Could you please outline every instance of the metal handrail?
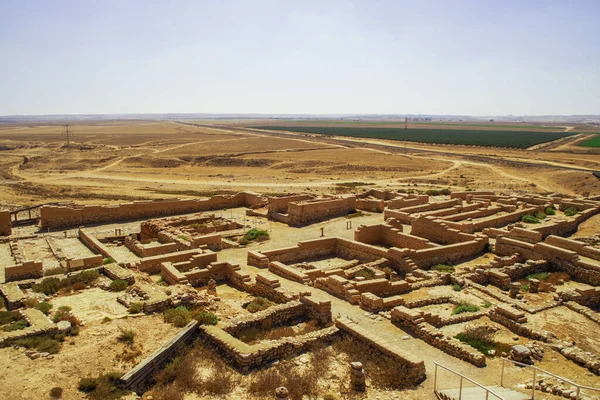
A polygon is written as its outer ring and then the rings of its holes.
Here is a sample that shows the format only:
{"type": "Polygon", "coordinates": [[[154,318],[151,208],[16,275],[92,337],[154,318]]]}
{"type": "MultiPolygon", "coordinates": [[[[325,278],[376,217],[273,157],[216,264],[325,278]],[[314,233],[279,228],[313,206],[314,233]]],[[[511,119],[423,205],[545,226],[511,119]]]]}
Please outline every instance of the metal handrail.
{"type": "Polygon", "coordinates": [[[576,396],[576,400],[579,400],[580,392],[581,389],[595,391],[600,392],[600,388],[596,388],[588,386],[581,385],[574,382],[568,379],[537,367],[532,365],[525,364],[508,358],[502,357],[502,369],[500,381],[500,386],[503,387],[504,375],[504,362],[508,361],[516,365],[533,369],[534,371],[533,375],[532,388],[532,399],[534,399],[535,393],[535,380],[536,372],[538,371],[541,373],[546,374],[563,381],[577,388],[576,396]]]}
{"type": "Polygon", "coordinates": [[[459,400],[462,398],[462,394],[463,378],[470,382],[478,386],[486,391],[486,400],[487,400],[490,393],[496,397],[501,400],[505,400],[505,399],[492,390],[473,380],[456,371],[449,368],[434,361],[435,368],[434,379],[434,392],[438,393],[437,392],[437,368],[438,366],[448,371],[460,376],[459,400]]]}

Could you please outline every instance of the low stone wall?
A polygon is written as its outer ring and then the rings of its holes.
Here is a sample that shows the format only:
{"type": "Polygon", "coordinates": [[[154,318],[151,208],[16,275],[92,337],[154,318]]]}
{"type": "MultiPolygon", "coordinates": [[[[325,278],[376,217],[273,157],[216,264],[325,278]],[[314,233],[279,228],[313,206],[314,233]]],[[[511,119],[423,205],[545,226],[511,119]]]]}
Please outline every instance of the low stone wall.
{"type": "Polygon", "coordinates": [[[260,195],[250,192],[242,192],[234,195],[219,195],[206,199],[173,199],[135,202],[116,205],[78,206],[42,206],[40,210],[40,228],[45,229],[53,229],[90,224],[95,224],[119,221],[192,213],[226,208],[249,207],[264,202],[260,195]]]}
{"type": "Polygon", "coordinates": [[[89,232],[83,229],[79,229],[78,234],[79,240],[95,254],[100,254],[107,258],[111,258],[118,262],[116,258],[112,257],[107,247],[89,232]]]}
{"type": "Polygon", "coordinates": [[[207,235],[193,237],[191,241],[191,248],[197,248],[202,246],[206,246],[208,248],[213,251],[218,251],[222,249],[222,238],[221,234],[216,233],[207,235]]]}
{"type": "Polygon", "coordinates": [[[350,214],[356,211],[356,200],[355,196],[351,195],[338,198],[324,199],[318,199],[296,202],[292,202],[288,204],[288,212],[287,223],[292,226],[302,226],[332,218],[350,214]]]}
{"type": "Polygon", "coordinates": [[[413,330],[416,336],[448,354],[470,363],[479,367],[485,366],[486,362],[485,355],[476,350],[472,347],[461,342],[454,338],[446,336],[438,329],[425,321],[420,312],[402,306],[398,306],[391,311],[391,320],[394,324],[409,328],[413,330]]]}
{"type": "Polygon", "coordinates": [[[95,255],[76,259],[66,259],[66,271],[70,272],[92,268],[95,268],[101,266],[103,262],[103,255],[95,255]]]}
{"type": "Polygon", "coordinates": [[[0,236],[10,236],[12,232],[11,219],[10,212],[5,210],[0,210],[0,236]]]}
{"type": "Polygon", "coordinates": [[[140,271],[151,274],[160,273],[160,264],[164,262],[170,262],[175,263],[183,261],[189,261],[192,257],[200,255],[206,257],[205,264],[206,266],[211,262],[216,261],[217,257],[216,253],[209,252],[205,255],[201,250],[188,250],[145,258],[138,261],[137,265],[140,271]]]}
{"type": "Polygon", "coordinates": [[[287,213],[289,204],[295,202],[310,200],[314,198],[314,196],[309,194],[301,194],[299,195],[292,195],[280,197],[267,197],[268,203],[267,207],[269,215],[276,213],[287,213]]]}
{"type": "Polygon", "coordinates": [[[43,266],[42,262],[32,261],[26,261],[21,264],[13,265],[5,267],[5,282],[8,282],[26,279],[32,279],[39,278],[43,277],[43,266]]]}
{"type": "Polygon", "coordinates": [[[127,281],[129,285],[132,285],[135,281],[133,274],[128,270],[121,267],[117,263],[107,264],[102,266],[102,272],[112,280],[123,280],[127,281]]]}
{"type": "Polygon", "coordinates": [[[406,381],[415,385],[422,381],[426,376],[424,361],[412,353],[408,352],[403,349],[396,343],[385,340],[380,337],[372,330],[364,327],[346,318],[340,318],[336,320],[336,325],[339,329],[372,347],[378,350],[382,353],[391,358],[403,367],[403,371],[406,375],[406,381]]]}
{"type": "Polygon", "coordinates": [[[31,308],[29,308],[19,311],[23,319],[24,319],[28,322],[29,326],[23,329],[7,332],[0,332],[0,348],[12,345],[16,340],[43,335],[52,336],[58,333],[65,332],[69,329],[71,325],[62,321],[56,324],[53,322],[39,310],[31,308]]]}
{"type": "Polygon", "coordinates": [[[134,239],[129,236],[125,238],[124,244],[128,249],[141,258],[155,256],[170,253],[178,251],[178,245],[175,243],[167,243],[161,244],[145,245],[134,239]]]}
{"type": "Polygon", "coordinates": [[[27,298],[23,292],[16,283],[9,283],[7,284],[0,285],[0,294],[4,302],[6,309],[10,311],[17,309],[23,306],[23,301],[27,298]]]}
{"type": "Polygon", "coordinates": [[[193,340],[198,331],[198,321],[192,321],[166,343],[161,346],[132,369],[122,376],[119,380],[119,386],[124,388],[141,394],[147,388],[147,384],[154,374],[166,364],[170,360],[175,357],[182,348],[193,340]]]}

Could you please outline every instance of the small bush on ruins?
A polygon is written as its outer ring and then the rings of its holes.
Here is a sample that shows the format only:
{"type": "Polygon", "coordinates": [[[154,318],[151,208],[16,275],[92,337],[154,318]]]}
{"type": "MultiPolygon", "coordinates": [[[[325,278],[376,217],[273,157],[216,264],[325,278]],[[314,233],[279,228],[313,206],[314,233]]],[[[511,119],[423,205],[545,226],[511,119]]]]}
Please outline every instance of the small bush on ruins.
{"type": "Polygon", "coordinates": [[[102,264],[105,265],[113,263],[115,263],[114,259],[110,257],[106,258],[104,258],[102,264]]]}
{"type": "Polygon", "coordinates": [[[134,341],[135,337],[135,332],[131,329],[126,329],[119,327],[120,332],[117,338],[118,341],[130,345],[132,345],[134,341]]]}
{"type": "Polygon", "coordinates": [[[68,333],[70,336],[74,336],[78,335],[79,331],[79,327],[81,323],[78,318],[74,316],[71,312],[71,308],[68,306],[60,306],[51,318],[53,322],[57,323],[61,321],[67,321],[71,323],[71,327],[68,333]]]}
{"type": "Polygon", "coordinates": [[[110,317],[106,316],[102,319],[102,324],[111,322],[113,320],[110,317]]]}
{"type": "Polygon", "coordinates": [[[118,382],[122,374],[118,372],[109,372],[109,373],[102,375],[97,378],[82,378],[79,383],[78,388],[81,391],[88,394],[88,398],[92,400],[114,400],[119,399],[127,394],[128,392],[119,388],[118,386],[118,382]]]}
{"type": "Polygon", "coordinates": [[[62,397],[63,389],[59,387],[53,387],[50,391],[49,395],[50,395],[51,398],[53,398],[57,399],[62,397]]]}
{"type": "Polygon", "coordinates": [[[59,266],[59,267],[44,269],[43,274],[44,272],[44,276],[50,276],[63,274],[65,273],[65,269],[64,268],[59,266]]]}
{"type": "Polygon", "coordinates": [[[564,215],[569,216],[573,216],[577,214],[578,212],[578,210],[577,209],[573,207],[570,207],[564,210],[564,215]]]}
{"type": "Polygon", "coordinates": [[[115,279],[117,280],[114,280],[110,283],[109,288],[112,291],[120,291],[124,290],[128,287],[129,283],[128,281],[119,279],[115,279]]]}
{"type": "Polygon", "coordinates": [[[358,277],[364,278],[365,280],[369,280],[374,278],[374,273],[370,270],[366,269],[362,269],[358,271],[357,271],[354,276],[355,278],[358,277]]]}
{"type": "Polygon", "coordinates": [[[459,284],[454,284],[453,286],[453,290],[456,291],[460,291],[462,290],[462,286],[459,284]]]}
{"type": "Polygon", "coordinates": [[[548,272],[540,272],[542,273],[531,274],[526,277],[527,280],[536,279],[542,281],[544,281],[549,277],[550,273],[548,272]]]}
{"type": "Polygon", "coordinates": [[[53,277],[44,278],[41,282],[37,283],[32,286],[33,291],[40,293],[44,293],[46,295],[50,295],[54,294],[58,292],[60,288],[60,279],[53,277]]]}
{"type": "Polygon", "coordinates": [[[96,281],[99,277],[99,271],[92,269],[90,270],[83,271],[78,274],[72,275],[65,279],[68,280],[61,280],[61,284],[65,281],[64,284],[67,285],[73,285],[77,283],[83,283],[88,285],[96,281]]]}
{"type": "Polygon", "coordinates": [[[440,264],[433,266],[432,269],[433,270],[440,272],[447,273],[451,273],[455,272],[455,267],[450,265],[440,264]]]}
{"type": "Polygon", "coordinates": [[[542,220],[546,218],[547,217],[545,213],[543,212],[537,212],[535,215],[536,218],[540,220],[542,220]]]}
{"type": "Polygon", "coordinates": [[[29,349],[35,349],[39,352],[46,352],[51,354],[55,354],[59,352],[62,346],[61,341],[45,336],[34,336],[32,337],[19,339],[15,341],[15,344],[21,346],[25,347],[29,349]]]}
{"type": "Polygon", "coordinates": [[[544,209],[544,213],[547,215],[555,215],[556,213],[555,209],[551,207],[545,207],[544,209]]]}
{"type": "Polygon", "coordinates": [[[527,215],[523,215],[521,218],[521,221],[525,223],[529,223],[536,224],[540,222],[539,219],[532,215],[528,214],[527,215]]]}
{"type": "Polygon", "coordinates": [[[243,246],[247,245],[249,242],[250,241],[245,238],[246,237],[240,237],[242,238],[238,239],[238,244],[242,245],[243,246]]]}
{"type": "Polygon", "coordinates": [[[81,282],[77,282],[71,286],[71,289],[74,291],[79,291],[83,290],[87,288],[87,286],[85,283],[81,282]]]}
{"type": "Polygon", "coordinates": [[[181,240],[186,241],[190,241],[190,238],[188,236],[181,234],[180,233],[177,237],[181,240]]]}
{"type": "Polygon", "coordinates": [[[128,310],[129,313],[134,314],[139,313],[143,311],[143,303],[137,302],[133,302],[135,303],[131,303],[128,310]]]}
{"type": "Polygon", "coordinates": [[[191,314],[189,310],[184,306],[180,306],[178,307],[165,310],[164,315],[164,321],[173,325],[177,327],[183,327],[187,325],[191,320],[191,314]]]}
{"type": "Polygon", "coordinates": [[[95,390],[97,386],[96,379],[92,378],[81,378],[78,385],[78,390],[82,392],[87,393],[91,392],[95,390]]]}
{"type": "Polygon", "coordinates": [[[470,312],[475,312],[479,311],[479,307],[470,303],[463,303],[458,305],[457,305],[452,312],[453,315],[470,312]]]}
{"type": "Polygon", "coordinates": [[[511,346],[503,343],[497,342],[493,339],[496,331],[494,327],[487,325],[476,325],[474,326],[470,325],[465,328],[464,332],[459,333],[455,338],[473,347],[487,356],[490,350],[496,350],[497,353],[510,352],[511,346]]]}
{"type": "Polygon", "coordinates": [[[255,297],[252,301],[244,306],[245,309],[251,313],[255,313],[261,311],[262,311],[274,305],[274,303],[267,299],[262,297],[255,297]]]}
{"type": "Polygon", "coordinates": [[[18,312],[14,311],[3,311],[1,312],[0,313],[0,325],[4,325],[12,323],[21,319],[21,316],[18,312]]]}
{"type": "Polygon", "coordinates": [[[491,302],[487,301],[485,301],[483,305],[484,308],[490,308],[493,304],[491,302]]]}
{"type": "Polygon", "coordinates": [[[523,292],[528,292],[529,290],[529,284],[525,283],[523,283],[522,285],[521,283],[520,290],[523,292]]]}
{"type": "Polygon", "coordinates": [[[198,321],[201,325],[216,325],[218,321],[218,319],[216,315],[210,312],[206,311],[199,311],[193,318],[198,321]]]}
{"type": "Polygon", "coordinates": [[[249,241],[264,241],[269,239],[269,235],[268,231],[255,229],[251,229],[242,237],[249,241]]]}
{"type": "Polygon", "coordinates": [[[20,320],[15,321],[10,324],[3,327],[3,331],[7,332],[20,330],[25,328],[29,326],[28,325],[27,321],[23,319],[18,319],[20,320]]]}
{"type": "Polygon", "coordinates": [[[427,194],[429,196],[449,195],[451,194],[451,190],[447,188],[445,189],[438,190],[434,189],[431,189],[426,191],[425,194],[427,194]]]}

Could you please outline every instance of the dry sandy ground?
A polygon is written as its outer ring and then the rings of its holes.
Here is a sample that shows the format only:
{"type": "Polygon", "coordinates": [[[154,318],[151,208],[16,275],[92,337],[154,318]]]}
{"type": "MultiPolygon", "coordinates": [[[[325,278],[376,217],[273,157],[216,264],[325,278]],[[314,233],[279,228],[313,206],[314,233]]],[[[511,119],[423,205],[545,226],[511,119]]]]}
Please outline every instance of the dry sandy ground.
{"type": "Polygon", "coordinates": [[[94,322],[81,329],[79,336],[66,339],[59,353],[52,360],[40,359],[32,360],[23,354],[23,350],[17,350],[11,347],[0,349],[0,368],[2,379],[0,379],[0,390],[1,398],[7,400],[46,398],[51,388],[58,386],[64,388],[63,399],[84,399],[83,394],[77,391],[78,380],[83,376],[97,377],[99,373],[114,371],[126,371],[152,352],[169,337],[173,336],[178,329],[164,323],[161,315],[140,318],[114,319],[109,323],[94,322]],[[118,342],[119,327],[133,329],[136,334],[135,341],[141,349],[141,355],[128,363],[121,362],[116,358],[126,350],[126,345],[118,342]]]}
{"type": "Polygon", "coordinates": [[[366,182],[393,189],[465,188],[545,192],[560,192],[570,195],[600,195],[600,182],[590,171],[600,170],[600,157],[597,151],[577,149],[570,144],[533,150],[521,150],[442,145],[429,145],[369,139],[327,138],[311,135],[278,133],[231,127],[145,121],[72,125],[74,147],[64,148],[64,138],[61,125],[35,126],[3,126],[0,132],[0,206],[14,207],[51,201],[73,200],[82,203],[114,202],[147,198],[184,197],[209,195],[218,192],[234,192],[245,189],[265,192],[288,193],[304,191],[321,192],[335,192],[361,190],[342,188],[335,183],[366,182]]]}

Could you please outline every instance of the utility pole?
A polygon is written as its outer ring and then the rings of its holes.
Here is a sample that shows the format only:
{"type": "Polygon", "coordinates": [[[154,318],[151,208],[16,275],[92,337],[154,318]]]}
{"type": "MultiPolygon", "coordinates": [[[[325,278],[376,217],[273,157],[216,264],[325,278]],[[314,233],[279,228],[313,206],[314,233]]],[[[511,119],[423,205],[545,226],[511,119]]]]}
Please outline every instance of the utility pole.
{"type": "Polygon", "coordinates": [[[72,135],[72,133],[69,125],[64,125],[64,135],[66,136],[67,142],[67,148],[70,148],[70,139],[72,135]]]}

